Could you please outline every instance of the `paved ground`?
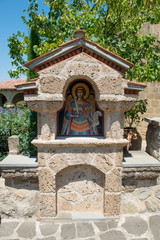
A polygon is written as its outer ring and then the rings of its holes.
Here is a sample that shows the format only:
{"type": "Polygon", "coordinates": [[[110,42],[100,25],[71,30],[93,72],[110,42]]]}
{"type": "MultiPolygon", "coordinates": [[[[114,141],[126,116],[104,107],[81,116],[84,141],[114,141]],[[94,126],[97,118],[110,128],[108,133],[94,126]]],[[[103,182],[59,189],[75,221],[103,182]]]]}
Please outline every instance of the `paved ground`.
{"type": "Polygon", "coordinates": [[[26,220],[18,219],[11,220],[9,219],[2,219],[0,227],[0,240],[30,240],[28,239],[36,240],[87,240],[160,240],[160,213],[155,215],[145,214],[122,217],[119,219],[109,219],[83,220],[75,221],[62,219],[64,220],[44,220],[38,221],[31,219],[26,220]]]}

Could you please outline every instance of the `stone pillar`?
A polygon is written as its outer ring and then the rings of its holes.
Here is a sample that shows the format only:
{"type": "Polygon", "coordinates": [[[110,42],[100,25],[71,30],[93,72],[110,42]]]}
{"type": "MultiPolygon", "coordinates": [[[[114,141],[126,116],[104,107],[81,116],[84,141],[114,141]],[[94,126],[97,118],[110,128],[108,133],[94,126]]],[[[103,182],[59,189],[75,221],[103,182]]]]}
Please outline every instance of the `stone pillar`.
{"type": "Polygon", "coordinates": [[[9,154],[14,155],[18,155],[20,153],[19,150],[19,137],[15,135],[14,135],[10,137],[9,136],[8,140],[9,154]]]}

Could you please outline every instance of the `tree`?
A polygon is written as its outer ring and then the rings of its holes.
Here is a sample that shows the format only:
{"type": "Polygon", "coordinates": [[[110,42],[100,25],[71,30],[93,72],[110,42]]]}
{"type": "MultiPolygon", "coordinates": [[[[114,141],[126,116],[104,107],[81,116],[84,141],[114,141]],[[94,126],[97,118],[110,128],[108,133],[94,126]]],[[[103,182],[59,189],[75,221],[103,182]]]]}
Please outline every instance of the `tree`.
{"type": "MultiPolygon", "coordinates": [[[[39,37],[38,32],[36,26],[32,26],[30,31],[29,42],[28,40],[27,56],[27,60],[29,61],[39,56],[37,55],[39,54],[36,54],[35,50],[34,52],[34,48],[35,44],[37,46],[39,46],[39,37]]],[[[28,69],[27,73],[27,77],[28,81],[31,79],[38,77],[37,73],[33,71],[30,69],[28,69]]]]}
{"type": "MultiPolygon", "coordinates": [[[[159,43],[156,38],[150,35],[140,35],[139,33],[143,23],[148,21],[156,24],[160,22],[160,0],[71,0],[61,0],[57,1],[51,0],[45,0],[44,4],[48,5],[48,12],[46,15],[42,9],[41,15],[38,11],[38,5],[36,0],[29,0],[29,8],[25,12],[29,16],[22,16],[22,19],[29,29],[36,25],[39,37],[39,47],[36,43],[33,48],[33,49],[36,54],[41,55],[55,48],[62,43],[73,38],[73,32],[77,29],[85,29],[87,32],[87,38],[97,43],[116,54],[135,64],[135,67],[126,72],[125,77],[139,81],[151,81],[160,80],[160,58],[158,55],[160,51],[159,43]]],[[[20,74],[26,72],[26,70],[23,66],[24,62],[24,57],[27,52],[29,42],[29,38],[22,33],[18,32],[17,34],[13,34],[9,39],[10,57],[13,59],[11,64],[16,65],[17,69],[9,72],[11,77],[19,77],[20,74]]]]}

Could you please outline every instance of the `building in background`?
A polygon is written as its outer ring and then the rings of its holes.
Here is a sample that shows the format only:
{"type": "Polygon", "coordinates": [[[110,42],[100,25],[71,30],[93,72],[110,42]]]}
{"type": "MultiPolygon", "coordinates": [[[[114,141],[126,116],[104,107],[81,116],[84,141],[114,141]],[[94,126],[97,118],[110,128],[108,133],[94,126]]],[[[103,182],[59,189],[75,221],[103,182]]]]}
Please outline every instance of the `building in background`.
{"type": "Polygon", "coordinates": [[[17,90],[16,85],[18,84],[22,84],[26,82],[26,79],[18,79],[14,80],[4,81],[0,82],[0,107],[4,107],[2,106],[7,102],[11,104],[17,105],[17,102],[25,100],[24,99],[24,95],[23,90],[17,90]]]}

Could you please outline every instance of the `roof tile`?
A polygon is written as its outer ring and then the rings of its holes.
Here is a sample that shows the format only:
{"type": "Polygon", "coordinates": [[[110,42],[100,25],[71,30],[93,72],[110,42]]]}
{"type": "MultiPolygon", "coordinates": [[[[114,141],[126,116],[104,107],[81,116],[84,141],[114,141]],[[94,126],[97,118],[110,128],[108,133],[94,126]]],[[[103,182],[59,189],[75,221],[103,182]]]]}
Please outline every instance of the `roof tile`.
{"type": "Polygon", "coordinates": [[[25,83],[27,79],[15,79],[13,80],[4,81],[0,82],[0,90],[8,90],[12,89],[12,90],[16,89],[16,86],[14,85],[21,84],[25,83]]]}

